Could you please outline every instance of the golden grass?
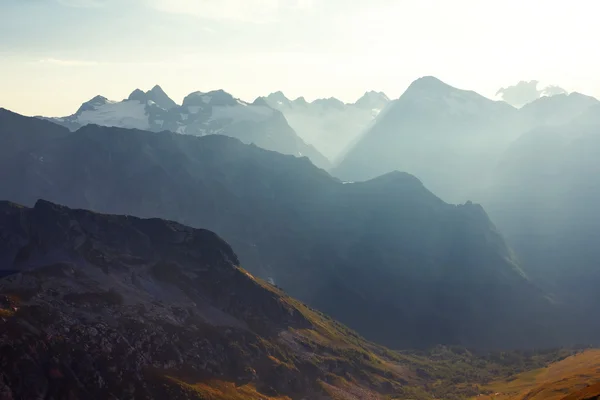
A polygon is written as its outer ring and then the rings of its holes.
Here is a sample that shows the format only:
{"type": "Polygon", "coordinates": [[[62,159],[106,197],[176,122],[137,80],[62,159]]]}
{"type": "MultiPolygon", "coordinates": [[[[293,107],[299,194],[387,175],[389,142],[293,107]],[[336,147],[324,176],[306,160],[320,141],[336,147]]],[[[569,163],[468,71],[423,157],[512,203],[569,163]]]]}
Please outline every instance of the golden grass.
{"type": "Polygon", "coordinates": [[[282,396],[272,397],[259,393],[253,384],[248,384],[237,386],[235,383],[221,380],[208,380],[204,382],[196,383],[188,383],[168,375],[167,379],[181,387],[181,388],[198,396],[199,399],[208,400],[291,400],[288,396],[282,396]]]}
{"type": "Polygon", "coordinates": [[[0,318],[6,318],[14,316],[15,312],[13,310],[7,309],[0,309],[0,318]]]}
{"type": "MultiPolygon", "coordinates": [[[[579,393],[585,396],[586,391],[600,384],[600,350],[588,350],[550,365],[546,368],[526,372],[505,380],[497,381],[485,386],[481,387],[482,391],[491,391],[493,394],[477,397],[478,400],[560,400],[566,398],[576,400],[588,397],[568,397],[579,393]]],[[[597,391],[600,392],[600,386],[597,391]]]]}

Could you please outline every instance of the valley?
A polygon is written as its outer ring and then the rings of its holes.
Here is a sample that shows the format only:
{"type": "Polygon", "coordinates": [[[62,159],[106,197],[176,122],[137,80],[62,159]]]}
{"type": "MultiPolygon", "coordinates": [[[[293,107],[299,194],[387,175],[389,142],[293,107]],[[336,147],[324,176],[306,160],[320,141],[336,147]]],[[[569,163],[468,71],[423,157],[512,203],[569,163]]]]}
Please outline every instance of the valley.
{"type": "Polygon", "coordinates": [[[577,0],[571,2],[447,0],[407,1],[373,0],[0,0],[0,400],[600,400],[600,95],[597,3],[577,0]]]}

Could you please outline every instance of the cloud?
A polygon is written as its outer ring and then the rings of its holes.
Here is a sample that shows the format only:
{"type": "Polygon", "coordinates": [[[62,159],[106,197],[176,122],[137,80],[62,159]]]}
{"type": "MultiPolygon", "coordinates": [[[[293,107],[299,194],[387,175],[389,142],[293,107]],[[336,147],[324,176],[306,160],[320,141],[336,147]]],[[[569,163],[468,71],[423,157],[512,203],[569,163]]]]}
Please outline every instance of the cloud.
{"type": "Polygon", "coordinates": [[[186,15],[208,20],[246,22],[257,23],[276,22],[283,13],[312,9],[315,0],[146,0],[148,5],[157,10],[170,13],[186,15]]]}
{"type": "Polygon", "coordinates": [[[501,96],[504,101],[516,107],[520,107],[526,104],[536,100],[543,96],[551,96],[568,93],[567,91],[559,86],[553,85],[548,86],[542,89],[538,89],[539,82],[535,79],[530,81],[521,81],[515,85],[509,86],[505,88],[501,88],[496,94],[501,96]]]}
{"type": "Polygon", "coordinates": [[[562,94],[567,94],[568,92],[564,89],[558,86],[554,85],[550,85],[543,90],[541,94],[543,96],[552,96],[562,94]]]}
{"type": "Polygon", "coordinates": [[[69,67],[86,66],[92,66],[100,64],[94,61],[80,60],[66,59],[46,58],[38,61],[38,63],[43,64],[48,64],[52,65],[69,67]]]}

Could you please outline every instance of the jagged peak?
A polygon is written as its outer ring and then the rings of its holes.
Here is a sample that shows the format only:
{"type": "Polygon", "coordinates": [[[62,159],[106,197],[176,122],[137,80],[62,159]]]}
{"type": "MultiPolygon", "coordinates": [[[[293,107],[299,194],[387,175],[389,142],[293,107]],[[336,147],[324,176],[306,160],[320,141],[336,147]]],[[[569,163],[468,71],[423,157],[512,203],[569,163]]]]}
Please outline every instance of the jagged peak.
{"type": "Polygon", "coordinates": [[[105,97],[100,95],[96,95],[96,96],[86,102],[87,103],[96,103],[105,102],[103,103],[110,101],[105,97]]]}
{"type": "Polygon", "coordinates": [[[289,100],[282,91],[277,91],[272,93],[267,96],[269,98],[274,98],[289,101],[289,100]]]}
{"type": "Polygon", "coordinates": [[[385,93],[381,92],[371,91],[367,91],[362,97],[357,100],[354,104],[356,107],[368,109],[381,109],[390,102],[389,98],[385,93]]]}
{"type": "Polygon", "coordinates": [[[316,105],[320,105],[326,108],[343,109],[345,108],[345,103],[344,103],[340,100],[334,97],[330,97],[328,98],[323,98],[314,100],[311,104],[316,105]]]}
{"type": "Polygon", "coordinates": [[[177,106],[177,105],[166,93],[159,85],[155,85],[150,91],[146,92],[146,96],[148,100],[151,100],[160,107],[164,109],[168,110],[177,106]]]}
{"type": "Polygon", "coordinates": [[[144,103],[146,102],[147,94],[143,91],[141,89],[137,88],[131,93],[127,99],[128,100],[136,100],[141,102],[144,103]]]}
{"type": "Polygon", "coordinates": [[[160,85],[156,84],[150,91],[150,92],[154,92],[166,94],[160,85]]]}
{"type": "Polygon", "coordinates": [[[303,96],[301,96],[293,100],[293,104],[297,105],[306,106],[309,104],[303,96]]]}
{"type": "Polygon", "coordinates": [[[252,105],[257,106],[263,106],[270,107],[270,106],[264,97],[259,97],[257,98],[256,98],[252,104],[252,105]]]}
{"type": "Polygon", "coordinates": [[[101,106],[110,102],[106,97],[100,95],[96,95],[91,99],[83,103],[77,111],[76,114],[78,114],[85,111],[92,110],[96,109],[97,107],[101,106]]]}
{"type": "Polygon", "coordinates": [[[274,106],[274,107],[281,106],[288,106],[288,107],[292,105],[292,102],[286,97],[282,91],[278,91],[270,94],[266,97],[267,102],[274,106]]]}

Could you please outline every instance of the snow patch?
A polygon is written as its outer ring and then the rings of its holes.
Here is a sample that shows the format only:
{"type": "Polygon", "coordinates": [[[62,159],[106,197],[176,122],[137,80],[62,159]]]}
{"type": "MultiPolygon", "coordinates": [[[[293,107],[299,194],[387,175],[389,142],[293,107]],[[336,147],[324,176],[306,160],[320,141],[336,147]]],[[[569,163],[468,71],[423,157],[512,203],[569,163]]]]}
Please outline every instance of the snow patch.
{"type": "Polygon", "coordinates": [[[181,113],[180,115],[182,120],[185,121],[188,119],[189,115],[187,114],[181,113]]]}
{"type": "Polygon", "coordinates": [[[206,95],[202,96],[202,100],[205,104],[209,104],[212,99],[212,96],[208,95],[206,95]]]}
{"type": "Polygon", "coordinates": [[[154,120],[155,124],[160,126],[161,127],[163,126],[164,122],[164,120],[155,120],[155,122],[154,120]]]}
{"type": "Polygon", "coordinates": [[[187,106],[189,113],[193,114],[197,114],[202,108],[203,107],[197,106],[187,106]]]}
{"type": "Polygon", "coordinates": [[[273,112],[271,108],[264,106],[251,106],[245,105],[243,106],[217,106],[213,107],[212,114],[213,119],[229,119],[233,122],[249,121],[256,122],[264,121],[272,116],[273,112]]]}
{"type": "Polygon", "coordinates": [[[139,101],[135,100],[120,102],[109,102],[98,106],[93,110],[83,111],[77,118],[77,122],[82,125],[93,124],[126,128],[145,129],[149,129],[149,120],[146,114],[145,105],[139,101]]]}

